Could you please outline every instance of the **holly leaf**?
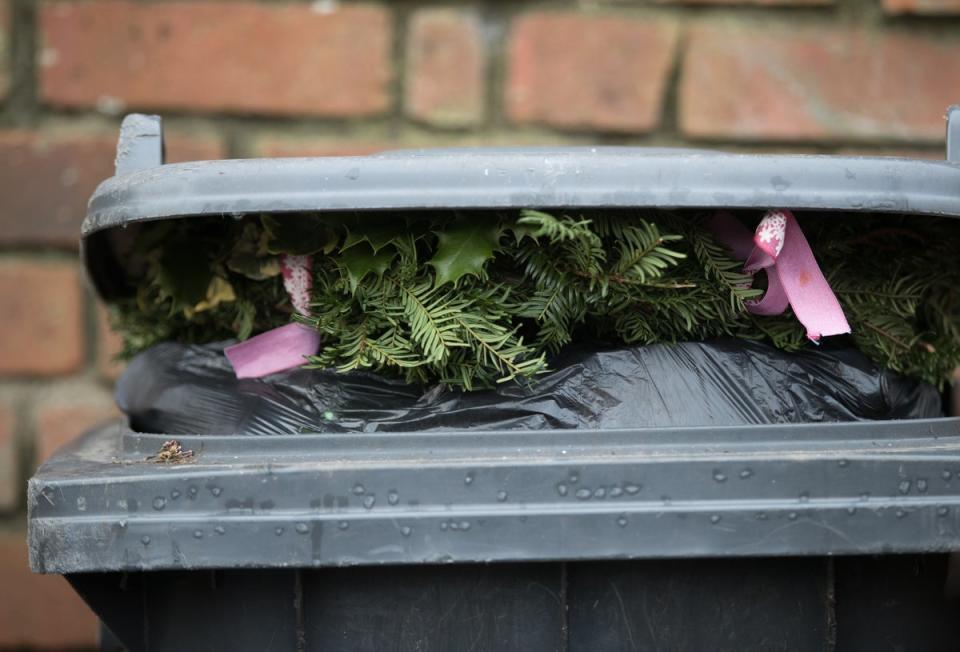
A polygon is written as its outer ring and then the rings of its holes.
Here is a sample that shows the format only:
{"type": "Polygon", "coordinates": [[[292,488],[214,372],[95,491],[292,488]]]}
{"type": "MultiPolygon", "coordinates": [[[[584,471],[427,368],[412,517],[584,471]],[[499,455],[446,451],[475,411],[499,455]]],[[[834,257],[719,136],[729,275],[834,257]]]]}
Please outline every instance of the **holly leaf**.
{"type": "Polygon", "coordinates": [[[516,245],[520,245],[526,237],[530,237],[531,239],[536,240],[537,234],[540,229],[535,225],[527,223],[514,223],[508,228],[513,233],[516,245]]]}
{"type": "Polygon", "coordinates": [[[262,280],[276,276],[281,273],[281,266],[278,256],[259,257],[252,253],[241,251],[235,251],[227,261],[226,266],[230,270],[253,280],[262,280]]]}
{"type": "Polygon", "coordinates": [[[321,251],[326,254],[333,251],[339,240],[339,234],[320,215],[308,214],[280,218],[267,215],[261,215],[261,222],[267,234],[267,249],[269,253],[277,254],[282,253],[294,255],[310,255],[321,251]]]}
{"type": "Polygon", "coordinates": [[[236,301],[236,296],[233,287],[228,281],[218,276],[214,276],[211,280],[206,292],[204,299],[193,306],[184,309],[185,314],[188,318],[192,318],[196,313],[214,309],[222,303],[236,301]]]}
{"type": "Polygon", "coordinates": [[[370,220],[357,217],[350,222],[345,222],[344,226],[347,233],[341,250],[345,251],[362,242],[369,244],[375,254],[393,242],[397,238],[405,234],[408,230],[406,221],[399,217],[386,220],[370,220]]]}
{"type": "Polygon", "coordinates": [[[390,266],[397,254],[395,248],[383,249],[375,252],[369,243],[360,243],[346,251],[340,252],[338,264],[346,275],[351,291],[355,292],[358,285],[368,274],[374,273],[381,277],[390,266]]]}
{"type": "Polygon", "coordinates": [[[267,248],[268,234],[255,223],[246,223],[241,235],[233,246],[229,257],[226,261],[227,268],[252,280],[262,280],[279,275],[281,271],[279,256],[270,255],[267,248]]]}
{"type": "Polygon", "coordinates": [[[162,289],[173,298],[175,304],[179,306],[192,307],[206,298],[208,288],[213,278],[213,272],[208,261],[205,245],[195,240],[179,240],[167,242],[160,258],[158,280],[162,289]]]}
{"type": "Polygon", "coordinates": [[[484,266],[499,248],[500,230],[496,224],[479,220],[471,221],[459,220],[443,231],[437,233],[438,245],[435,254],[428,263],[435,269],[437,287],[447,283],[456,284],[463,276],[472,275],[481,279],[485,277],[484,266]]]}

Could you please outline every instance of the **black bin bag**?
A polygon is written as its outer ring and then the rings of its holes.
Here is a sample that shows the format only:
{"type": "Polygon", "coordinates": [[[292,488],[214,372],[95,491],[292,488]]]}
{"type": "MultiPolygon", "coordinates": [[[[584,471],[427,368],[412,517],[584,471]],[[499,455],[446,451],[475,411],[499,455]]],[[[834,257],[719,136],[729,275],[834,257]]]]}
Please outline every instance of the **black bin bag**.
{"type": "Polygon", "coordinates": [[[572,349],[553,362],[550,372],[527,384],[508,383],[491,390],[465,392],[439,387],[418,387],[368,372],[338,373],[332,370],[297,369],[258,379],[236,379],[219,345],[191,346],[172,343],[160,344],[133,358],[117,384],[117,404],[129,417],[135,431],[176,434],[238,434],[261,435],[313,432],[338,432],[554,429],[596,429],[796,423],[928,418],[942,416],[940,396],[934,387],[878,367],[862,354],[850,348],[818,349],[788,354],[765,344],[734,340],[719,340],[710,342],[628,347],[599,350],[572,349]]]}

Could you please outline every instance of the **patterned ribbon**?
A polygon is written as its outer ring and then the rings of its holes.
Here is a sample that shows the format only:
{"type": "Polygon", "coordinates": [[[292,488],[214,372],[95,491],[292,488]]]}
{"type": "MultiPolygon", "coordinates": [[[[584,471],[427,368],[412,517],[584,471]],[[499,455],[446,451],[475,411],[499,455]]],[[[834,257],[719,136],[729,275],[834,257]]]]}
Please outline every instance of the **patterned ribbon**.
{"type": "MultiPolygon", "coordinates": [[[[304,358],[317,353],[321,344],[320,336],[313,328],[297,323],[292,323],[265,332],[240,343],[227,347],[224,352],[234,369],[237,378],[257,378],[298,366],[304,363],[304,358]]],[[[309,314],[310,293],[312,286],[312,259],[308,256],[282,255],[280,260],[284,286],[296,311],[305,316],[309,314]]]]}
{"type": "Polygon", "coordinates": [[[767,269],[768,289],[760,300],[745,302],[750,313],[769,316],[782,314],[789,305],[797,318],[805,326],[809,340],[818,342],[821,337],[847,333],[851,331],[841,307],[818,265],[808,243],[791,211],[768,211],[753,234],[729,213],[717,213],[709,225],[718,241],[728,247],[737,258],[746,260],[744,271],[752,275],[761,269],[767,269]]]}

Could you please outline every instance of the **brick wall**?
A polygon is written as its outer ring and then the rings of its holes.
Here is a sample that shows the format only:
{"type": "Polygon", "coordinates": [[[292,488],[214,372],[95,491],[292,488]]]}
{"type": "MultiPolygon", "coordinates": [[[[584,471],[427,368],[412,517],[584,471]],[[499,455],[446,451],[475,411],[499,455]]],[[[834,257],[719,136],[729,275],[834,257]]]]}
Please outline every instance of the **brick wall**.
{"type": "Polygon", "coordinates": [[[109,388],[120,367],[110,360],[117,344],[82,279],[76,258],[76,239],[86,200],[100,179],[110,176],[119,117],[126,111],[147,110],[165,115],[170,159],[351,154],[396,147],[569,143],[712,146],[741,150],[898,154],[942,158],[943,108],[960,100],[960,0],[500,0],[345,2],[275,1],[0,0],[0,313],[5,321],[0,343],[0,647],[89,648],[95,644],[95,620],[59,578],[30,576],[25,567],[23,486],[37,462],[84,428],[114,414],[109,388]]]}

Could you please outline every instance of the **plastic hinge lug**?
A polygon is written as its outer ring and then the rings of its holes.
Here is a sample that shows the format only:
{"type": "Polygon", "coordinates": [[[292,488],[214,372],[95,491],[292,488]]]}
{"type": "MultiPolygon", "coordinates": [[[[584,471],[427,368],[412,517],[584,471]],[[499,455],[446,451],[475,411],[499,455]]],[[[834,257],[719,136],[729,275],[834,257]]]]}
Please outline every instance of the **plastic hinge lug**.
{"type": "Polygon", "coordinates": [[[947,127],[946,140],[946,161],[960,163],[960,105],[952,105],[947,109],[946,116],[947,127]]]}
{"type": "Polygon", "coordinates": [[[165,150],[161,117],[156,115],[136,114],[130,114],[123,119],[120,132],[115,163],[115,174],[119,176],[163,165],[165,157],[165,150]]]}

